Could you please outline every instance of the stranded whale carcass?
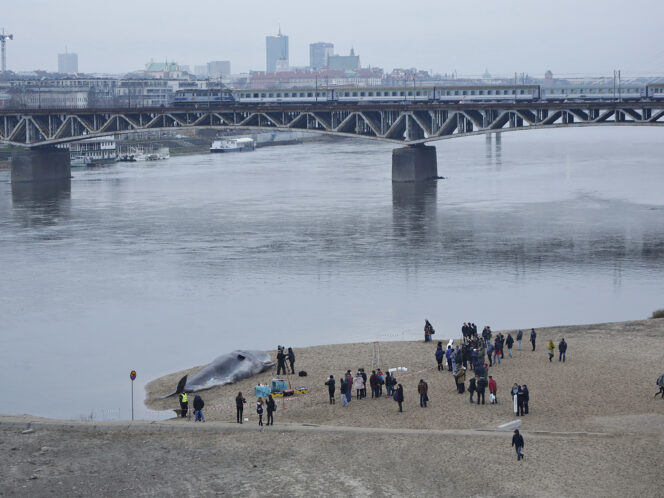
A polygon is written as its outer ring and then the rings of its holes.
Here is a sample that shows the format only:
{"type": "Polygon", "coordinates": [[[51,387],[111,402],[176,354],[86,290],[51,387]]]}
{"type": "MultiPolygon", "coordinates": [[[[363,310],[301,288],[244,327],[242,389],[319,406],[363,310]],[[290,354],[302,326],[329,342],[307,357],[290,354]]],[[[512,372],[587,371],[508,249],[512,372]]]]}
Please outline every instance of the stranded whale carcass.
{"type": "Polygon", "coordinates": [[[186,375],[180,380],[175,391],[168,396],[185,392],[194,392],[211,388],[215,386],[233,383],[239,380],[250,377],[271,367],[275,364],[267,352],[255,350],[238,350],[218,357],[188,380],[186,375]]]}

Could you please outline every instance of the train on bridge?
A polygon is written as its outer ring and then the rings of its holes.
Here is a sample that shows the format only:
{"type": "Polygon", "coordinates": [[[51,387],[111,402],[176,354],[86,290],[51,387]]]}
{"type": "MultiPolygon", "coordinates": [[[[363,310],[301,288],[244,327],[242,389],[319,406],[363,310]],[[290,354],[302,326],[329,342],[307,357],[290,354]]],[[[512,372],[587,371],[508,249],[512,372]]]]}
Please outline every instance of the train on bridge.
{"type": "Polygon", "coordinates": [[[644,85],[628,85],[619,87],[609,86],[567,86],[545,87],[541,85],[492,85],[425,87],[385,87],[345,88],[235,90],[226,88],[218,89],[185,89],[177,91],[174,98],[174,106],[210,107],[237,104],[257,104],[332,103],[336,104],[379,103],[399,102],[403,103],[422,102],[467,103],[533,102],[616,101],[657,101],[664,100],[664,82],[644,85]]]}

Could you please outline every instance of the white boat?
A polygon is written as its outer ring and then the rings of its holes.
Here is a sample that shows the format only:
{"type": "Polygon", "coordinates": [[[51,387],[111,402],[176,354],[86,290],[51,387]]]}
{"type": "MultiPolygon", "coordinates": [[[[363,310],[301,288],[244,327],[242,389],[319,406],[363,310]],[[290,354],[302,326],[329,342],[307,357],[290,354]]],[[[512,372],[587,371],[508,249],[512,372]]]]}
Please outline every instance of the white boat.
{"type": "Polygon", "coordinates": [[[214,153],[229,152],[238,152],[251,151],[255,150],[255,141],[249,137],[239,137],[237,138],[230,138],[218,140],[214,140],[210,149],[210,152],[214,153]]]}
{"type": "Polygon", "coordinates": [[[71,166],[88,166],[116,162],[118,158],[115,141],[113,137],[102,137],[98,138],[87,139],[69,144],[70,158],[71,166]]]}

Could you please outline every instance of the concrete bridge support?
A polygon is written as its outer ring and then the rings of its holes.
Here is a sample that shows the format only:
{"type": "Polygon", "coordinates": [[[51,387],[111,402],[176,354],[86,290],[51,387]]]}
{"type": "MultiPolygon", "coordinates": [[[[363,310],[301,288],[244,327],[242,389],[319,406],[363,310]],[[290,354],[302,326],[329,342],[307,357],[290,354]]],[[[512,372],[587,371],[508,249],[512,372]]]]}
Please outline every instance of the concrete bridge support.
{"type": "Polygon", "coordinates": [[[392,178],[393,182],[419,182],[437,179],[438,175],[437,170],[437,164],[436,149],[434,146],[416,145],[392,150],[392,178]]]}
{"type": "Polygon", "coordinates": [[[13,154],[11,162],[11,182],[14,183],[48,181],[68,179],[71,175],[70,155],[68,149],[61,149],[54,147],[43,147],[19,151],[13,154]]]}

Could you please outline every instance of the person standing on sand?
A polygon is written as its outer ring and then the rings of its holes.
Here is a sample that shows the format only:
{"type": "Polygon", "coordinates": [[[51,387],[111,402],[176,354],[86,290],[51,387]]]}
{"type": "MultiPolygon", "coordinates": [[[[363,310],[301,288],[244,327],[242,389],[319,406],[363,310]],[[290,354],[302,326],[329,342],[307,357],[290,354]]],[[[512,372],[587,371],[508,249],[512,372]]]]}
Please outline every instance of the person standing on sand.
{"type": "Polygon", "coordinates": [[[274,422],[273,417],[273,412],[276,411],[276,405],[274,399],[273,399],[271,394],[269,394],[266,402],[267,414],[267,424],[265,425],[273,425],[274,422]]]}
{"type": "Polygon", "coordinates": [[[328,386],[329,396],[329,403],[333,405],[334,403],[335,405],[335,399],[334,395],[335,391],[335,380],[332,374],[331,374],[329,378],[325,383],[326,386],[328,386]]]}
{"type": "Polygon", "coordinates": [[[520,434],[518,429],[516,429],[513,436],[512,441],[512,447],[515,447],[518,461],[524,458],[524,455],[522,454],[522,450],[524,446],[524,442],[523,438],[520,434]]]}
{"type": "Polygon", "coordinates": [[[659,387],[659,392],[655,393],[653,397],[654,399],[659,393],[662,399],[664,399],[664,373],[658,377],[656,383],[659,387]]]}
{"type": "Polygon", "coordinates": [[[445,352],[444,352],[442,347],[442,343],[439,342],[437,348],[435,352],[435,356],[437,364],[437,367],[438,371],[444,371],[443,362],[443,360],[445,356],[445,352]]]}
{"type": "Polygon", "coordinates": [[[256,410],[259,420],[258,425],[263,427],[263,423],[262,419],[264,410],[263,407],[263,403],[262,398],[259,397],[257,401],[256,410]]]}
{"type": "Polygon", "coordinates": [[[367,397],[366,389],[368,377],[364,370],[364,368],[360,368],[359,371],[363,380],[363,386],[361,395],[363,399],[367,397]]]}
{"type": "Polygon", "coordinates": [[[462,366],[461,366],[455,375],[455,380],[458,394],[463,394],[465,391],[465,386],[466,368],[462,366]]]}
{"type": "Polygon", "coordinates": [[[200,421],[205,422],[205,418],[202,412],[204,406],[204,402],[201,397],[201,396],[197,394],[194,399],[193,403],[194,413],[195,422],[200,421]]]}
{"type": "Polygon", "coordinates": [[[490,341],[487,346],[486,353],[488,358],[489,366],[493,366],[492,359],[492,355],[494,350],[494,346],[490,341]]]}
{"type": "Polygon", "coordinates": [[[346,377],[342,376],[340,382],[340,395],[342,403],[342,407],[344,407],[348,404],[347,395],[347,382],[346,377]]]}
{"type": "Polygon", "coordinates": [[[510,333],[508,333],[508,335],[505,341],[506,346],[507,345],[509,357],[512,358],[512,349],[514,342],[514,340],[510,333]]]}
{"type": "Polygon", "coordinates": [[[358,372],[354,380],[354,383],[356,391],[356,395],[358,400],[362,398],[363,397],[362,395],[364,387],[364,382],[360,372],[358,372]]]}
{"type": "Polygon", "coordinates": [[[291,346],[288,349],[288,359],[291,371],[291,374],[295,374],[294,370],[295,356],[291,346]]]}
{"type": "Polygon", "coordinates": [[[523,388],[524,387],[519,386],[517,393],[517,415],[523,416],[524,414],[524,404],[525,394],[523,388]]]}
{"type": "Polygon", "coordinates": [[[353,378],[352,374],[350,370],[348,370],[346,374],[346,400],[349,404],[352,400],[352,394],[353,378]]]}
{"type": "Polygon", "coordinates": [[[550,340],[547,345],[547,350],[549,357],[549,361],[551,362],[554,355],[555,346],[552,340],[550,340]]]}
{"type": "Polygon", "coordinates": [[[377,398],[383,397],[382,396],[382,387],[385,383],[385,377],[381,370],[379,368],[377,371],[377,398]]]}
{"type": "Polygon", "coordinates": [[[277,370],[277,375],[280,375],[282,371],[285,375],[287,372],[286,366],[285,364],[286,356],[283,351],[283,347],[280,346],[278,347],[277,360],[278,365],[277,370]]]}
{"type": "Polygon", "coordinates": [[[518,330],[516,338],[518,345],[518,350],[521,351],[522,349],[522,344],[523,332],[522,330],[518,330]]]}
{"type": "Polygon", "coordinates": [[[372,374],[369,378],[369,382],[371,390],[371,398],[374,399],[378,397],[377,392],[378,381],[378,377],[375,370],[372,370],[372,374]]]}
{"type": "Polygon", "coordinates": [[[181,417],[184,418],[187,416],[188,408],[188,399],[187,394],[188,393],[184,392],[180,394],[180,399],[181,417]]]}
{"type": "Polygon", "coordinates": [[[564,338],[562,338],[559,344],[559,361],[565,362],[566,357],[567,343],[566,343],[564,338]]]}
{"type": "Polygon", "coordinates": [[[495,380],[492,376],[489,376],[489,383],[488,383],[490,394],[493,394],[494,398],[494,403],[497,403],[497,384],[495,380]]]}
{"type": "Polygon", "coordinates": [[[470,394],[470,402],[472,405],[473,401],[473,395],[476,390],[476,380],[474,377],[469,380],[469,386],[468,390],[470,394]]]}
{"type": "Polygon", "coordinates": [[[398,384],[396,392],[397,399],[396,400],[398,403],[399,408],[399,412],[402,412],[402,404],[404,400],[403,386],[400,384],[398,384]]]}
{"type": "Polygon", "coordinates": [[[530,341],[532,344],[532,351],[535,351],[536,343],[536,333],[534,327],[532,330],[531,328],[530,341]]]}
{"type": "Polygon", "coordinates": [[[242,392],[238,392],[238,394],[235,399],[236,403],[236,407],[237,423],[243,423],[243,406],[246,402],[246,399],[243,397],[242,392]]]}
{"type": "Polygon", "coordinates": [[[393,389],[394,383],[395,383],[394,378],[389,371],[388,371],[385,376],[385,384],[387,393],[387,397],[391,397],[393,393],[393,389]]]}
{"type": "Polygon", "coordinates": [[[420,407],[427,407],[428,395],[428,384],[423,380],[425,379],[421,379],[418,385],[418,392],[420,396],[420,407]]]}
{"type": "Polygon", "coordinates": [[[480,402],[480,398],[482,399],[481,404],[484,405],[485,403],[485,390],[487,385],[487,381],[484,377],[480,377],[477,383],[477,403],[479,406],[480,402]]]}
{"type": "Polygon", "coordinates": [[[529,395],[529,391],[527,386],[525,383],[522,387],[523,393],[523,400],[524,414],[528,414],[529,395]]]}

